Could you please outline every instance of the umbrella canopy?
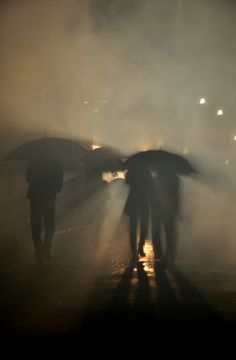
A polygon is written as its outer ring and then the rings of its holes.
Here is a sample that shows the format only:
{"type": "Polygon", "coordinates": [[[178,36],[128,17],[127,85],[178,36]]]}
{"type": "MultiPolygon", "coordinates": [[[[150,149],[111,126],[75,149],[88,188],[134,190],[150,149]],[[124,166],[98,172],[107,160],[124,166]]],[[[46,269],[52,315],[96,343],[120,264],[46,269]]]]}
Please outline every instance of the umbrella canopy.
{"type": "Polygon", "coordinates": [[[182,156],[175,153],[170,152],[162,150],[150,150],[146,151],[140,152],[129,157],[125,164],[127,168],[131,165],[137,163],[141,163],[147,166],[153,166],[162,171],[167,171],[179,174],[188,175],[192,173],[197,172],[196,171],[190,162],[182,156]]]}
{"type": "Polygon", "coordinates": [[[31,160],[35,158],[40,157],[45,151],[49,152],[59,159],[64,165],[69,164],[76,163],[82,155],[83,155],[88,151],[78,142],[67,139],[61,138],[42,138],[27,142],[21,145],[8,154],[4,160],[5,161],[18,161],[31,160]]]}
{"type": "Polygon", "coordinates": [[[84,168],[85,172],[90,173],[98,174],[104,172],[113,172],[121,170],[125,169],[124,168],[124,155],[120,152],[117,150],[111,147],[102,147],[91,150],[82,156],[82,159],[84,163],[84,168]]]}

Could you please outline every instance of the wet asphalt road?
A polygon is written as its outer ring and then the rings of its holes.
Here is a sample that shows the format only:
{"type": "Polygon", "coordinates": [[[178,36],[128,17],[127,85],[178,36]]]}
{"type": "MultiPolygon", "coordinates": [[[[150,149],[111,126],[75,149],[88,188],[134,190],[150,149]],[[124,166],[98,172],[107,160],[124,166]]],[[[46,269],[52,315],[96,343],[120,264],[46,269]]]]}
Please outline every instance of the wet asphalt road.
{"type": "Polygon", "coordinates": [[[53,264],[39,267],[34,262],[31,244],[27,242],[20,245],[18,249],[1,260],[0,271],[1,289],[0,308],[1,334],[8,338],[13,336],[24,339],[35,337],[65,337],[78,336],[82,333],[100,332],[104,329],[109,332],[135,332],[140,330],[153,331],[157,334],[165,329],[174,333],[182,329],[189,332],[189,329],[226,331],[234,332],[236,321],[236,275],[232,273],[210,272],[202,272],[178,268],[170,270],[153,260],[151,243],[147,243],[145,250],[147,256],[139,261],[136,267],[131,264],[128,245],[125,239],[111,242],[93,252],[72,237],[67,233],[62,237],[54,240],[53,264]],[[71,245],[68,250],[68,241],[71,245]]]}

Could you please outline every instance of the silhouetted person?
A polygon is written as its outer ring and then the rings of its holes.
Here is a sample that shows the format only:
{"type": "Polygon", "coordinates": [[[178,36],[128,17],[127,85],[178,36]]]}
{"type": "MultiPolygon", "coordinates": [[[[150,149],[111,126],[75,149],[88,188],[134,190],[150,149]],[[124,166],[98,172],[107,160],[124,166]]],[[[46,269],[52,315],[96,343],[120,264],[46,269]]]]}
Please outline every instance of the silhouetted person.
{"type": "Polygon", "coordinates": [[[148,234],[149,210],[149,184],[151,180],[151,176],[149,172],[145,167],[138,163],[133,163],[128,166],[128,170],[126,176],[126,182],[130,187],[129,193],[124,209],[124,213],[129,216],[129,226],[130,244],[133,257],[133,260],[137,260],[138,255],[145,256],[143,248],[146,239],[148,234]],[[138,247],[137,249],[137,231],[139,222],[140,224],[140,233],[138,247]]]}
{"type": "Polygon", "coordinates": [[[153,240],[154,252],[157,257],[162,257],[161,236],[161,227],[162,225],[165,233],[167,249],[166,247],[166,253],[164,258],[168,265],[173,265],[176,257],[177,238],[176,233],[176,226],[177,218],[179,211],[179,180],[178,176],[175,172],[170,169],[166,168],[158,168],[157,171],[156,187],[156,191],[155,204],[153,201],[152,212],[152,232],[153,240]]]}
{"type": "Polygon", "coordinates": [[[32,159],[27,170],[26,180],[29,182],[29,186],[27,196],[30,200],[31,222],[32,236],[35,248],[35,254],[36,262],[40,264],[46,261],[51,261],[50,249],[55,229],[55,212],[56,194],[62,189],[63,183],[63,170],[61,165],[57,159],[52,154],[46,145],[41,150],[39,154],[32,159]],[[45,231],[42,239],[42,234],[43,222],[44,223],[45,231]]]}

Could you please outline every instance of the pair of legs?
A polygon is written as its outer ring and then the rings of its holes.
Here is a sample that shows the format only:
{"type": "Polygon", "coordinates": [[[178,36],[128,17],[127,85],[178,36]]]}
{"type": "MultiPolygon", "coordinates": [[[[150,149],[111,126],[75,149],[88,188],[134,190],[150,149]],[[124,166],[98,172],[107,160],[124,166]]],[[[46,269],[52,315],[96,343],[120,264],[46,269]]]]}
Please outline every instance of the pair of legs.
{"type": "Polygon", "coordinates": [[[52,239],[54,235],[55,227],[55,203],[56,199],[55,196],[52,196],[48,198],[40,198],[36,197],[31,198],[30,211],[31,209],[31,224],[32,236],[35,248],[35,253],[36,261],[40,263],[46,260],[50,260],[50,252],[52,239]],[[43,222],[45,230],[42,238],[42,234],[43,222]]]}
{"type": "Polygon", "coordinates": [[[176,215],[173,213],[167,213],[161,218],[157,216],[153,217],[152,222],[152,235],[153,249],[155,258],[159,259],[163,257],[163,253],[161,239],[161,227],[162,225],[165,233],[166,241],[166,252],[164,258],[169,265],[173,265],[176,257],[177,244],[176,231],[176,215]]]}
{"type": "Polygon", "coordinates": [[[129,220],[130,242],[131,250],[134,257],[137,257],[138,254],[142,256],[145,256],[143,249],[148,233],[148,229],[149,213],[148,209],[144,208],[146,209],[140,209],[140,211],[136,211],[131,214],[130,215],[129,220]],[[140,233],[138,245],[137,247],[137,232],[139,221],[140,223],[140,233]]]}

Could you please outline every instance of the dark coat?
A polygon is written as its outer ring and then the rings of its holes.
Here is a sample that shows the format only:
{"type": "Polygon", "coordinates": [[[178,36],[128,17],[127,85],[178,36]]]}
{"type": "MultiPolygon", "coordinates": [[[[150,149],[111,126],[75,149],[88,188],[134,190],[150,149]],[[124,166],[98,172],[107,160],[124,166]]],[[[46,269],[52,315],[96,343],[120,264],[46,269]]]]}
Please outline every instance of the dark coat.
{"type": "Polygon", "coordinates": [[[130,187],[130,190],[125,204],[123,212],[128,215],[137,214],[148,212],[149,207],[150,193],[151,188],[152,180],[150,173],[145,169],[131,169],[127,171],[126,182],[130,187]]]}
{"type": "Polygon", "coordinates": [[[49,159],[40,159],[32,161],[30,163],[27,170],[26,179],[29,183],[27,195],[28,198],[46,198],[55,196],[62,189],[63,183],[63,170],[61,165],[59,161],[53,159],[47,158],[49,159]]]}

